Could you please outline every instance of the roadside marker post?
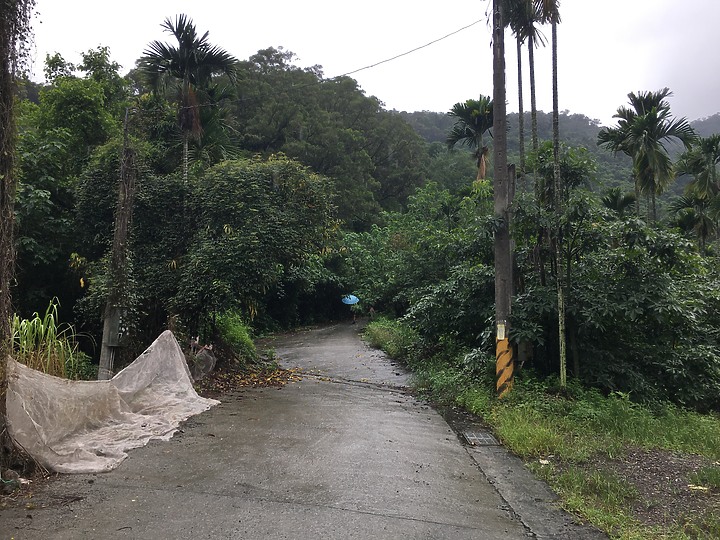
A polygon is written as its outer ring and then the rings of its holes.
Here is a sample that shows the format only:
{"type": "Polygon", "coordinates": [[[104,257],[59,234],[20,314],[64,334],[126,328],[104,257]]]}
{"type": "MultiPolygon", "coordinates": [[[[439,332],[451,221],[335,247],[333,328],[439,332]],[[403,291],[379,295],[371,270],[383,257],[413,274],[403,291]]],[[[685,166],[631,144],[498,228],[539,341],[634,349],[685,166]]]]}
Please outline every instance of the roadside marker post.
{"type": "Polygon", "coordinates": [[[513,357],[513,351],[506,333],[506,325],[505,321],[497,322],[496,347],[496,389],[498,397],[502,398],[511,390],[513,383],[513,370],[514,366],[513,357]]]}

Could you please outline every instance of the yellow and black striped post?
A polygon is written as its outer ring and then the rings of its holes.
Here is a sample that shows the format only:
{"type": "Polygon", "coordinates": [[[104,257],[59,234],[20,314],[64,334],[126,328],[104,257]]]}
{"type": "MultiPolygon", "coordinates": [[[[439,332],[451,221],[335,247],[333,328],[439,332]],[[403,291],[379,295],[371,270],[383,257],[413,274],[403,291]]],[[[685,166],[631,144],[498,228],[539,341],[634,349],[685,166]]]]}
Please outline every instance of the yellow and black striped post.
{"type": "Polygon", "coordinates": [[[511,390],[513,382],[513,370],[514,366],[513,355],[513,350],[506,335],[504,323],[498,323],[496,341],[496,389],[498,397],[502,398],[511,390]]]}

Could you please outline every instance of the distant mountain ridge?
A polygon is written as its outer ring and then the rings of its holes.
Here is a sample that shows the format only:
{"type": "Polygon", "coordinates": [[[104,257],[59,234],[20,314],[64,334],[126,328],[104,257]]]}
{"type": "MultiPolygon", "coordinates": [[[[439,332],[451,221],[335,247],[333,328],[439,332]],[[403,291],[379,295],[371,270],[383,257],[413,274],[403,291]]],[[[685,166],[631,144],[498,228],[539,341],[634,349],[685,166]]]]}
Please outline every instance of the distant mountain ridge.
{"type": "MultiPolygon", "coordinates": [[[[615,155],[597,145],[597,137],[601,127],[599,122],[581,114],[569,114],[562,111],[559,116],[559,123],[561,140],[570,147],[585,147],[598,163],[598,178],[604,187],[610,187],[618,185],[631,186],[631,159],[623,154],[615,155]]],[[[456,120],[445,113],[425,111],[417,112],[397,112],[428,143],[445,143],[447,135],[456,120]]],[[[699,135],[705,137],[715,133],[720,133],[720,113],[690,122],[699,135]]],[[[508,118],[508,154],[510,159],[519,154],[518,113],[509,113],[508,118]]],[[[539,140],[552,140],[552,113],[537,112],[538,136],[539,140]]],[[[531,146],[530,138],[531,114],[527,111],[524,115],[525,121],[525,145],[527,153],[531,146]]],[[[682,148],[669,148],[671,154],[676,155],[682,148]]],[[[678,186],[672,191],[676,191],[682,186],[678,186]]]]}
{"type": "Polygon", "coordinates": [[[714,115],[691,122],[691,124],[699,134],[704,137],[707,137],[711,135],[720,133],[720,111],[714,115]]]}
{"type": "MultiPolygon", "coordinates": [[[[454,119],[446,113],[426,111],[408,112],[397,112],[401,117],[405,119],[426,142],[440,142],[444,143],[448,133],[454,124],[454,119]]],[[[561,112],[559,116],[561,139],[572,146],[597,145],[597,135],[601,128],[599,121],[591,119],[584,115],[561,112]]],[[[700,136],[706,137],[720,132],[720,112],[711,116],[690,122],[700,136]]],[[[550,140],[552,136],[552,115],[539,110],[537,114],[538,128],[538,137],[542,140],[550,140]]],[[[518,113],[509,113],[508,118],[509,127],[508,138],[509,150],[518,150],[518,113]]],[[[530,129],[531,115],[527,111],[524,115],[525,121],[526,140],[530,140],[530,129]]]]}

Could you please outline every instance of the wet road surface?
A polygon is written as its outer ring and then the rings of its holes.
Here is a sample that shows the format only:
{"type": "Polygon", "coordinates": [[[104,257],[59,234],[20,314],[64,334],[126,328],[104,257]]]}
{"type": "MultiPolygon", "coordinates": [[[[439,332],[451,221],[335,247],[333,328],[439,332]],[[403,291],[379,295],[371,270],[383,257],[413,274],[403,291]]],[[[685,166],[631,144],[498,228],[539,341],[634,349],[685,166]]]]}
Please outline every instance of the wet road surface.
{"type": "Polygon", "coordinates": [[[555,506],[553,494],[499,445],[477,446],[465,445],[441,414],[409,392],[409,374],[378,351],[370,349],[358,337],[360,326],[344,323],[280,336],[268,343],[284,367],[301,369],[302,379],[283,388],[246,389],[223,397],[220,405],[187,421],[174,439],[133,450],[119,468],[109,473],[65,476],[51,484],[42,498],[44,507],[0,511],[0,539],[34,540],[39,539],[460,539],[493,540],[537,538],[582,539],[606,538],[593,530],[576,525],[555,506]]]}

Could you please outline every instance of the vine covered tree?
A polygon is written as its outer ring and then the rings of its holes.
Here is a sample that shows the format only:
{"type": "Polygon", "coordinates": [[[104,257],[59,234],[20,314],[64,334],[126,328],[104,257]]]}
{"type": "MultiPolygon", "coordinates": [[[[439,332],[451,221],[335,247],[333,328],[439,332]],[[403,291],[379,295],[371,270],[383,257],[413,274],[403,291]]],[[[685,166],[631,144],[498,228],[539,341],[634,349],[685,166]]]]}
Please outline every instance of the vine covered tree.
{"type": "MultiPolygon", "coordinates": [[[[14,202],[17,182],[15,167],[15,147],[16,135],[14,106],[16,93],[15,88],[17,75],[25,59],[26,45],[30,34],[30,22],[35,4],[35,0],[0,0],[0,434],[5,433],[5,395],[7,383],[6,371],[7,359],[11,349],[11,320],[12,310],[10,288],[14,270],[15,255],[13,234],[14,226],[14,202]]],[[[0,439],[0,462],[4,457],[5,441],[0,439]]]]}

